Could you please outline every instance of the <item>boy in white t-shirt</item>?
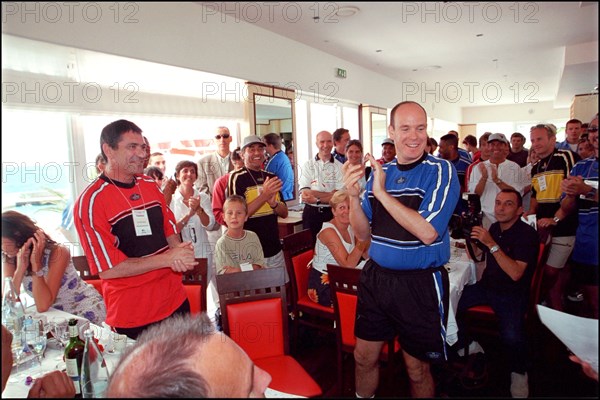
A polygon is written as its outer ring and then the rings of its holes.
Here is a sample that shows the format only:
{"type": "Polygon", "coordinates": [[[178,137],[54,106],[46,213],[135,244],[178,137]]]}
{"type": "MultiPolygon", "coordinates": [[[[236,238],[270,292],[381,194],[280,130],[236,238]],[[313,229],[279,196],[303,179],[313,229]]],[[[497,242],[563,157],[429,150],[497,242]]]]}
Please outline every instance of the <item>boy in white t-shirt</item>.
{"type": "Polygon", "coordinates": [[[241,196],[237,195],[227,197],[223,207],[224,211],[224,220],[227,226],[225,234],[217,241],[215,249],[215,254],[217,274],[233,273],[254,269],[263,268],[265,264],[264,255],[259,238],[254,232],[243,229],[245,221],[248,219],[248,211],[245,199],[241,196]]]}

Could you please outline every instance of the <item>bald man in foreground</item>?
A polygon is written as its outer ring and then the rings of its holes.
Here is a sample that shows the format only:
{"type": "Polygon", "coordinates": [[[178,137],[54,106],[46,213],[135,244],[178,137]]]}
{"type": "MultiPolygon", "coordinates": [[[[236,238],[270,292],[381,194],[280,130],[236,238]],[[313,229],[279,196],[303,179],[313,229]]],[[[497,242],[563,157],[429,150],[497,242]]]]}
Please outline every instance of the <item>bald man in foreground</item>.
{"type": "Polygon", "coordinates": [[[244,351],[229,337],[215,330],[205,313],[204,313],[193,317],[176,315],[144,331],[139,337],[135,345],[126,350],[110,379],[107,397],[153,397],[172,398],[176,397],[199,398],[226,398],[263,397],[272,377],[266,372],[255,365],[244,351]]]}

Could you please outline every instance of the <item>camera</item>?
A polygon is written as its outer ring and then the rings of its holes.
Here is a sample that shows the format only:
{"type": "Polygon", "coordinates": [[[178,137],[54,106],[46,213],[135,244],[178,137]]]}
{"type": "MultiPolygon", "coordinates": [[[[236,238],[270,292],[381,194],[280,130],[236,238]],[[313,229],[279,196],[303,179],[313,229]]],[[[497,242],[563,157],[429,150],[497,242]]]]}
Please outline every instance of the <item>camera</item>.
{"type": "Polygon", "coordinates": [[[466,196],[467,206],[467,211],[461,215],[461,223],[463,234],[465,238],[469,238],[473,227],[482,225],[482,217],[481,204],[480,199],[478,195],[474,193],[463,193],[463,200],[466,196]]]}
{"type": "MultiPolygon", "coordinates": [[[[470,238],[471,232],[473,227],[482,225],[482,215],[480,197],[474,193],[464,193],[462,201],[466,201],[466,211],[464,211],[459,215],[453,215],[453,219],[451,223],[452,238],[457,239],[462,239],[471,240],[470,238]]],[[[474,240],[473,242],[479,245],[478,241],[474,240]]]]}

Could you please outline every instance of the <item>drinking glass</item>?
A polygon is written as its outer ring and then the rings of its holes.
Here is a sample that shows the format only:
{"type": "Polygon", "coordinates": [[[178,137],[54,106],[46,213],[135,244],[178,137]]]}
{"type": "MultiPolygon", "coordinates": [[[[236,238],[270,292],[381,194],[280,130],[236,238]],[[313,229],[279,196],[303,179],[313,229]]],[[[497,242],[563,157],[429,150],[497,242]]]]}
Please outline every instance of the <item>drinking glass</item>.
{"type": "Polygon", "coordinates": [[[32,343],[28,343],[30,347],[33,351],[37,358],[39,365],[40,375],[44,374],[43,373],[42,364],[43,355],[47,345],[47,339],[46,335],[43,331],[37,333],[34,337],[32,343]]]}
{"type": "Polygon", "coordinates": [[[57,340],[63,349],[69,341],[69,335],[67,322],[66,318],[58,317],[52,321],[51,330],[52,334],[57,340]]]}

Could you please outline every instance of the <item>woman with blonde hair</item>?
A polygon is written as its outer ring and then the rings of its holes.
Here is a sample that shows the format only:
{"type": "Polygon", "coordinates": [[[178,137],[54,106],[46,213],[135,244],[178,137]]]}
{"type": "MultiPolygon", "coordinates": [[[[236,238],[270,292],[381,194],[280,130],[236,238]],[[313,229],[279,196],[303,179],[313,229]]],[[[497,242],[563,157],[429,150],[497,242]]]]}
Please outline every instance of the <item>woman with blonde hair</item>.
{"type": "Polygon", "coordinates": [[[342,190],[335,192],[331,198],[330,203],[334,219],[328,222],[324,222],[322,228],[317,237],[311,271],[309,272],[308,295],[311,300],[325,306],[332,306],[327,270],[327,264],[334,264],[348,268],[356,268],[360,263],[362,258],[368,258],[368,249],[370,242],[359,241],[355,236],[350,225],[349,214],[349,197],[346,191],[342,190]]]}

